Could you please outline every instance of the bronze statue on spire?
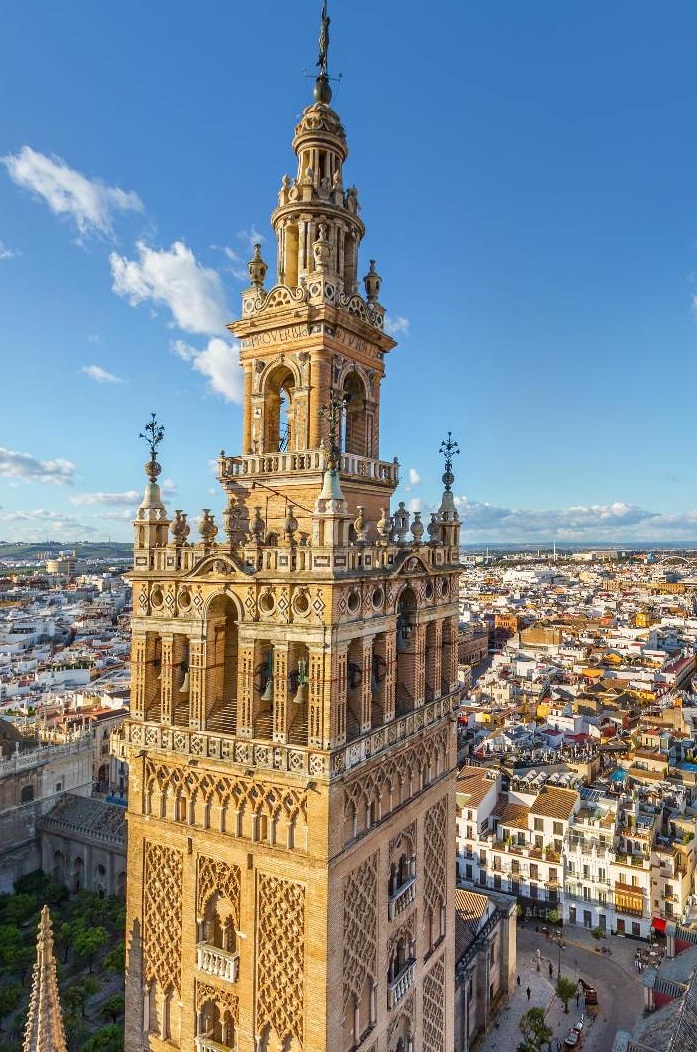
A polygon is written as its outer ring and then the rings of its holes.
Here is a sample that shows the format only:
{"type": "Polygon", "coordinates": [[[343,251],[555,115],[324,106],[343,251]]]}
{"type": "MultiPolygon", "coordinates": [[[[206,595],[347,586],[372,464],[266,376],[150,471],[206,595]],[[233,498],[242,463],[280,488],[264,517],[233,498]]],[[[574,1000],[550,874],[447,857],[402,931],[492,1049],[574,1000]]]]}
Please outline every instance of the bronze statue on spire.
{"type": "Polygon", "coordinates": [[[320,71],[320,75],[326,76],[328,67],[329,32],[329,28],[331,20],[327,13],[327,0],[324,0],[321,15],[321,24],[319,38],[319,56],[316,64],[320,71]]]}

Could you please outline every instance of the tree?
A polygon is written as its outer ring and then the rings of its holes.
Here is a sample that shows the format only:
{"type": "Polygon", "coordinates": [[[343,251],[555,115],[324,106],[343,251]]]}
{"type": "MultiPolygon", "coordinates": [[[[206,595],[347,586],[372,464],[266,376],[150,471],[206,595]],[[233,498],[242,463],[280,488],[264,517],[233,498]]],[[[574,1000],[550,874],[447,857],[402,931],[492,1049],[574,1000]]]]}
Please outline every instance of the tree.
{"type": "Polygon", "coordinates": [[[118,1018],[124,1014],[125,1002],[124,997],[118,994],[115,994],[108,997],[100,1007],[100,1014],[105,1016],[111,1020],[112,1024],[116,1024],[118,1018]]]}
{"type": "Polygon", "coordinates": [[[125,944],[123,940],[119,940],[107,954],[104,960],[104,966],[107,970],[119,973],[123,973],[125,969],[125,944]]]}
{"type": "Polygon", "coordinates": [[[103,928],[98,927],[79,931],[74,938],[73,947],[77,956],[83,958],[87,958],[89,966],[89,973],[91,976],[94,957],[99,951],[108,942],[108,932],[103,928]]]}
{"type": "Polygon", "coordinates": [[[89,998],[99,991],[100,987],[100,983],[95,979],[87,977],[82,982],[76,983],[68,988],[65,995],[66,1001],[74,1014],[79,1013],[81,1018],[85,1018],[86,1012],[86,1004],[89,998]]]}
{"type": "Polygon", "coordinates": [[[564,1010],[568,1015],[568,1002],[577,992],[577,984],[572,980],[564,976],[560,976],[557,981],[556,988],[556,995],[564,1005],[564,1010]]]}
{"type": "Polygon", "coordinates": [[[519,1052],[539,1052],[544,1044],[548,1043],[553,1034],[553,1030],[546,1024],[544,1008],[536,1007],[525,1012],[519,1022],[519,1028],[523,1034],[524,1040],[519,1047],[519,1052]]]}
{"type": "Polygon", "coordinates": [[[82,1043],[80,1052],[123,1052],[124,1036],[123,1027],[115,1024],[111,1024],[98,1031],[86,1041],[82,1043]]]}
{"type": "Polygon", "coordinates": [[[21,985],[17,983],[13,983],[0,988],[0,1032],[2,1029],[2,1020],[17,1008],[21,1000],[23,992],[21,985]]]}

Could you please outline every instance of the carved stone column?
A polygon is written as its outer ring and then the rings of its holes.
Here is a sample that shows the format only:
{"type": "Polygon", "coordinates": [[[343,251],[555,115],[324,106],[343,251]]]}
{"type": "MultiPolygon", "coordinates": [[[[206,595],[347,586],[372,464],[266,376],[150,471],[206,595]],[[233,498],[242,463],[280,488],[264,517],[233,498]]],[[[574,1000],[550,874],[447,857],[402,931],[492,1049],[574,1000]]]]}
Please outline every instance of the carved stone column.
{"type": "Polygon", "coordinates": [[[325,744],[323,738],[324,691],[325,687],[324,678],[324,656],[323,651],[315,648],[310,648],[308,668],[309,682],[308,742],[309,745],[324,748],[325,744]]]}
{"type": "Polygon", "coordinates": [[[255,644],[253,640],[239,640],[238,685],[237,684],[238,709],[237,734],[241,737],[251,738],[253,734],[253,720],[255,649],[255,644]]]}
{"type": "Polygon", "coordinates": [[[374,636],[370,635],[362,638],[362,659],[361,664],[362,670],[361,693],[361,732],[370,731],[372,723],[372,667],[373,645],[374,636]]]}
{"type": "Polygon", "coordinates": [[[161,681],[161,721],[164,725],[171,726],[174,718],[173,705],[173,635],[161,636],[161,667],[160,671],[161,681]]]}
{"type": "Polygon", "coordinates": [[[425,689],[425,651],[426,629],[425,624],[420,623],[415,626],[413,634],[414,668],[413,673],[414,697],[416,706],[423,704],[425,689]]]}
{"type": "Polygon", "coordinates": [[[190,714],[190,725],[198,729],[205,728],[206,708],[206,692],[205,688],[206,680],[205,674],[207,649],[206,642],[202,640],[190,642],[189,662],[190,714]]]}
{"type": "Polygon", "coordinates": [[[274,667],[273,671],[274,683],[273,710],[273,741],[283,743],[287,742],[288,734],[288,684],[290,643],[283,644],[278,643],[274,644],[274,667]]]}

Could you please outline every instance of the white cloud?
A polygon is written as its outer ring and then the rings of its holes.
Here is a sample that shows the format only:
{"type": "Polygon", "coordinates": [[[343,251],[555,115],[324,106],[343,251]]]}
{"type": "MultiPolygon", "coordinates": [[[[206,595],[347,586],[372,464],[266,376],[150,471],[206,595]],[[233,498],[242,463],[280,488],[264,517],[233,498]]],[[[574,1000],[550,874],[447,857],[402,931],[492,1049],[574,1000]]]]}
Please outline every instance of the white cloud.
{"type": "Polygon", "coordinates": [[[601,542],[625,543],[660,540],[691,540],[697,538],[697,511],[688,511],[674,515],[664,514],[621,502],[604,505],[580,505],[567,508],[535,510],[525,509],[512,509],[456,496],[455,501],[462,524],[461,538],[464,542],[491,541],[519,542],[525,541],[534,542],[557,540],[586,543],[601,542]]]}
{"type": "Polygon", "coordinates": [[[28,481],[48,482],[60,485],[71,485],[74,479],[75,465],[70,461],[60,458],[42,461],[30,454],[11,450],[0,446],[0,476],[28,481]]]}
{"type": "Polygon", "coordinates": [[[54,214],[71,218],[75,223],[80,234],[84,236],[94,231],[111,237],[113,214],[120,211],[143,212],[143,204],[136,193],[108,185],[99,179],[90,179],[73,169],[61,157],[45,155],[25,145],[18,152],[0,158],[14,183],[40,197],[54,214]]]}
{"type": "Polygon", "coordinates": [[[210,391],[234,403],[241,403],[243,396],[243,374],[238,362],[235,350],[225,340],[215,337],[209,341],[205,349],[200,351],[190,345],[183,340],[175,340],[171,346],[172,352],[181,359],[191,364],[193,368],[208,379],[210,391]]]}
{"type": "Polygon", "coordinates": [[[142,497],[138,491],[133,490],[120,493],[115,493],[101,492],[80,494],[70,498],[70,502],[74,505],[83,506],[103,505],[110,506],[118,506],[122,505],[130,507],[139,502],[142,497]]]}
{"type": "Polygon", "coordinates": [[[416,486],[420,484],[422,480],[418,472],[415,468],[410,468],[408,472],[409,486],[416,486]]]}
{"type": "Polygon", "coordinates": [[[164,495],[169,496],[173,496],[177,495],[177,488],[176,484],[173,480],[169,479],[165,479],[160,482],[161,491],[164,495]]]}
{"type": "Polygon", "coordinates": [[[90,333],[87,337],[87,341],[91,343],[99,344],[103,343],[102,337],[97,333],[90,333]]]}
{"type": "Polygon", "coordinates": [[[247,283],[249,280],[249,273],[245,264],[240,255],[228,246],[223,246],[222,250],[228,262],[228,264],[225,269],[229,270],[237,280],[247,283]]]}
{"type": "Polygon", "coordinates": [[[202,266],[188,247],[181,241],[174,242],[169,250],[154,250],[140,240],[137,244],[138,259],[130,260],[112,251],[110,258],[114,292],[123,297],[133,306],[149,301],[154,304],[168,308],[177,327],[186,332],[211,335],[224,331],[228,315],[225,304],[226,299],[221,279],[215,270],[202,266]]]}
{"type": "Polygon", "coordinates": [[[124,379],[113,374],[96,365],[90,365],[81,367],[81,372],[99,383],[126,383],[124,379]]]}
{"type": "Polygon", "coordinates": [[[14,258],[18,253],[12,250],[2,241],[0,241],[0,261],[7,259],[14,258]]]}
{"type": "Polygon", "coordinates": [[[388,334],[394,337],[400,334],[407,336],[409,334],[410,322],[408,318],[403,316],[397,315],[393,317],[385,315],[385,329],[388,334]]]}
{"type": "Polygon", "coordinates": [[[261,243],[265,240],[264,235],[262,235],[253,224],[250,230],[243,229],[237,232],[237,238],[248,246],[251,251],[257,243],[261,243]]]}
{"type": "Polygon", "coordinates": [[[20,537],[26,540],[41,540],[46,538],[49,528],[51,536],[62,535],[72,538],[81,535],[92,535],[98,532],[96,528],[81,522],[74,516],[60,512],[40,509],[25,511],[0,511],[0,522],[5,524],[9,527],[20,527],[12,531],[16,537],[20,537]]]}

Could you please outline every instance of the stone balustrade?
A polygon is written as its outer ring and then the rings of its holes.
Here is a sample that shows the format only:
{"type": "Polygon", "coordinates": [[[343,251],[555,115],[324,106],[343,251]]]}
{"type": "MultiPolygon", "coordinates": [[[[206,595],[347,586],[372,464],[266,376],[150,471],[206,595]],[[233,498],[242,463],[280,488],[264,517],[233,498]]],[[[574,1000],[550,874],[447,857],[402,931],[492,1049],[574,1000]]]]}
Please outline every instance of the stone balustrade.
{"type": "Polygon", "coordinates": [[[396,1006],[404,997],[412,986],[414,982],[416,967],[416,963],[413,959],[408,961],[394,980],[388,984],[388,1008],[390,1009],[396,1006]]]}
{"type": "Polygon", "coordinates": [[[228,951],[206,942],[197,943],[197,966],[199,970],[207,974],[232,983],[237,982],[239,966],[239,954],[228,951]]]}
{"type": "Polygon", "coordinates": [[[388,916],[390,920],[393,920],[404,912],[408,905],[415,901],[416,893],[416,882],[417,878],[415,876],[410,878],[398,889],[390,896],[388,904],[388,916]]]}

